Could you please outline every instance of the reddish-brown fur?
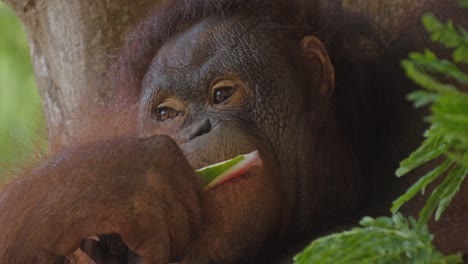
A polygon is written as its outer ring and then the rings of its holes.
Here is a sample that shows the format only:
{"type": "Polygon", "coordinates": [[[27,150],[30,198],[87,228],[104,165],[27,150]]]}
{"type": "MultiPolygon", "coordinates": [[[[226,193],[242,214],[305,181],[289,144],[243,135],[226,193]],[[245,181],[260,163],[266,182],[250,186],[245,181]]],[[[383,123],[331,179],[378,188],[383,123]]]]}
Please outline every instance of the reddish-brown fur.
{"type": "MultiPolygon", "coordinates": [[[[186,260],[182,263],[248,263],[273,256],[267,263],[273,263],[285,255],[287,259],[320,232],[333,225],[351,222],[359,208],[371,208],[364,213],[386,213],[390,197],[406,188],[393,185],[393,172],[397,162],[417,144],[423,127],[418,121],[422,114],[413,111],[403,100],[407,83],[400,72],[398,62],[409,50],[420,48],[428,43],[416,21],[411,21],[393,46],[382,42],[366,19],[338,10],[338,0],[322,6],[315,1],[229,0],[181,0],[164,2],[154,14],[143,21],[119,52],[112,70],[112,81],[115,91],[108,105],[90,105],[83,101],[83,111],[70,121],[82,132],[70,138],[66,145],[58,145],[52,139],[50,152],[38,165],[24,171],[20,178],[3,187],[0,199],[0,260],[4,263],[40,263],[68,261],[85,262],[87,258],[82,251],[70,256],[80,245],[89,255],[106,263],[144,257],[145,261],[164,263],[186,260]],[[286,103],[293,114],[303,113],[305,117],[297,123],[288,122],[296,116],[281,119],[277,110],[282,101],[263,101],[259,121],[243,120],[244,116],[236,116],[238,122],[228,123],[225,128],[209,132],[213,138],[187,147],[187,140],[178,136],[180,124],[174,123],[167,128],[149,125],[142,120],[140,105],[154,99],[142,99],[146,87],[143,80],[148,73],[155,57],[177,53],[166,43],[183,42],[194,27],[212,30],[211,24],[225,26],[222,18],[235,25],[256,21],[281,33],[289,42],[268,44],[277,47],[288,47],[280,53],[295,63],[284,67],[296,76],[300,100],[286,103]],[[192,168],[216,162],[252,149],[259,149],[266,166],[251,173],[255,176],[222,186],[211,192],[203,193],[192,168]],[[313,39],[300,49],[302,40],[311,35],[320,37],[331,57],[331,64],[321,43],[313,39]],[[361,36],[370,42],[373,48],[365,54],[359,45],[361,36]],[[336,86],[334,95],[321,93],[315,86],[323,84],[327,89],[336,86]],[[102,242],[81,241],[90,235],[121,235],[101,236],[102,242]],[[173,137],[185,153],[166,137],[153,137],[161,132],[173,137]],[[335,67],[336,85],[326,71],[335,67]],[[264,125],[269,129],[258,131],[264,119],[274,120],[264,125]],[[111,259],[104,250],[115,251],[111,259]],[[409,34],[420,41],[405,39],[409,34]],[[378,204],[371,206],[365,200],[372,200],[378,204]],[[199,24],[209,20],[208,26],[199,24]]],[[[461,196],[450,210],[446,226],[459,228],[460,234],[450,243],[451,230],[438,229],[439,243],[446,252],[468,249],[460,238],[468,231],[460,224],[466,213],[466,196],[461,196]]],[[[271,80],[279,72],[272,64],[271,80]]]]}

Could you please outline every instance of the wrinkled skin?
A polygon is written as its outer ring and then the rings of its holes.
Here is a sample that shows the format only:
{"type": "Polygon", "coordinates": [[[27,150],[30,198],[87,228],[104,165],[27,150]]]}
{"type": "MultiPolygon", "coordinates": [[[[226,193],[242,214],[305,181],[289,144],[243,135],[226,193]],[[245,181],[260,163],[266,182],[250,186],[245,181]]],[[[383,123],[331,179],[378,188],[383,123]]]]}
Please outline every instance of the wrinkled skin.
{"type": "MultiPolygon", "coordinates": [[[[165,133],[176,139],[192,165],[197,168],[257,149],[265,163],[263,168],[250,170],[247,175],[205,193],[204,222],[202,234],[195,244],[196,249],[191,263],[204,263],[199,259],[205,251],[207,258],[217,260],[221,263],[228,263],[243,255],[257,254],[268,241],[278,239],[286,232],[291,232],[290,225],[295,221],[293,207],[304,206],[304,211],[323,210],[322,215],[333,214],[317,206],[305,209],[309,205],[303,204],[296,195],[299,173],[313,174],[310,161],[299,156],[313,155],[314,140],[318,135],[313,126],[320,126],[308,114],[304,115],[304,109],[320,111],[325,115],[326,107],[312,104],[318,98],[326,100],[319,92],[317,87],[306,87],[292,70],[287,53],[272,45],[275,41],[266,29],[255,25],[255,21],[244,21],[238,18],[220,21],[215,19],[202,22],[169,40],[162,48],[154,59],[144,80],[140,116],[145,134],[165,133]],[[224,103],[216,104],[210,99],[217,84],[236,87],[236,92],[224,103]],[[163,122],[157,122],[155,115],[158,105],[177,109],[181,115],[163,122]],[[304,135],[299,137],[293,137],[297,128],[295,124],[300,124],[304,135]],[[302,89],[291,89],[290,86],[309,90],[312,98],[304,97],[302,89]],[[304,143],[308,149],[298,152],[297,148],[304,143]],[[298,102],[295,108],[286,102],[298,102]],[[200,250],[200,244],[212,246],[200,250]],[[169,97],[178,102],[163,101],[169,97]],[[273,72],[276,77],[267,79],[273,72]]],[[[342,189],[345,194],[343,199],[334,198],[338,208],[353,208],[355,204],[354,193],[342,189]]],[[[319,197],[308,197],[307,202],[312,202],[319,197]]],[[[331,86],[324,77],[324,87],[331,86]]],[[[314,195],[334,196],[318,192],[314,195]]],[[[300,184],[310,184],[307,178],[300,184]]],[[[310,64],[320,63],[311,58],[310,64]]],[[[293,47],[300,43],[288,43],[293,47]]],[[[317,46],[322,45],[315,39],[317,46]]]]}
{"type": "Polygon", "coordinates": [[[135,117],[138,122],[137,132],[130,136],[69,148],[52,157],[26,176],[6,187],[0,199],[0,223],[2,234],[0,238],[0,263],[61,263],[75,252],[81,262],[89,261],[84,253],[99,263],[257,263],[292,238],[303,237],[309,242],[312,234],[346,220],[346,216],[357,210],[360,200],[359,168],[355,151],[335,113],[334,68],[322,43],[314,36],[304,36],[297,40],[287,38],[284,32],[241,16],[221,17],[215,16],[197,23],[167,40],[153,59],[145,75],[135,117]],[[250,169],[245,175],[205,191],[193,170],[258,149],[264,163],[263,167],[250,169]],[[90,236],[99,236],[100,242],[93,240],[90,236]]]}
{"type": "MultiPolygon", "coordinates": [[[[327,101],[333,86],[332,66],[320,41],[312,36],[299,43],[287,43],[285,48],[297,50],[295,55],[284,51],[284,45],[270,45],[278,41],[269,28],[259,26],[253,21],[234,17],[230,19],[215,18],[201,22],[171,38],[156,55],[144,79],[138,114],[140,139],[120,139],[66,151],[51,159],[32,175],[12,184],[2,196],[1,209],[11,213],[0,218],[1,226],[10,231],[0,241],[2,263],[57,262],[80,246],[91,257],[99,262],[112,263],[117,258],[100,249],[103,244],[85,238],[95,235],[118,234],[129,250],[120,261],[142,260],[146,263],[165,263],[181,261],[185,263],[243,263],[270,250],[285,234],[310,230],[318,214],[329,219],[351,210],[357,205],[351,184],[342,187],[328,187],[328,180],[321,180],[324,189],[302,194],[298,189],[313,185],[318,177],[314,160],[326,163],[347,153],[339,143],[339,134],[324,116],[331,114],[327,101]],[[195,169],[258,149],[264,163],[264,167],[251,169],[244,175],[207,191],[202,191],[195,169]],[[302,55],[310,68],[318,73],[314,82],[299,76],[291,64],[302,55]],[[12,203],[39,181],[60,184],[61,188],[32,190],[23,203],[26,210],[21,206],[11,210],[12,203]],[[320,136],[323,143],[333,139],[337,148],[327,147],[320,159],[310,159],[322,145],[316,141],[320,136]],[[326,208],[315,202],[321,199],[331,201],[326,208]],[[177,144],[168,138],[158,136],[162,133],[173,138],[177,144]],[[16,256],[19,247],[27,253],[16,256]],[[11,218],[24,220],[19,226],[11,218]],[[339,192],[328,192],[328,188],[335,188],[339,192]],[[108,164],[94,171],[98,164],[108,164]],[[73,168],[69,174],[67,168],[73,168]]],[[[336,182],[337,171],[323,171],[321,176],[336,182]]],[[[352,182],[348,177],[342,177],[343,181],[352,182]]],[[[348,168],[345,161],[341,169],[348,168]]]]}

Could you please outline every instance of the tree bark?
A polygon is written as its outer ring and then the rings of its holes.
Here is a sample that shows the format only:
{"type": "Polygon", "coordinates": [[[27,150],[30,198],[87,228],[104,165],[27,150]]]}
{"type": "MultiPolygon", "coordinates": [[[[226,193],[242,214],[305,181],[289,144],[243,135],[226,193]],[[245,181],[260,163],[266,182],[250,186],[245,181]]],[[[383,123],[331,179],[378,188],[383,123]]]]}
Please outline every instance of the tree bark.
{"type": "Polygon", "coordinates": [[[103,102],[111,88],[106,80],[106,75],[109,63],[109,55],[113,53],[115,49],[121,45],[130,29],[155,6],[158,1],[144,0],[38,0],[5,0],[12,7],[23,23],[29,42],[30,50],[37,86],[43,102],[43,106],[49,132],[49,139],[64,144],[76,132],[71,129],[71,115],[79,110],[81,100],[88,100],[98,104],[103,102]]]}
{"type": "MultiPolygon", "coordinates": [[[[34,70],[38,88],[43,101],[43,105],[49,132],[49,139],[64,145],[76,131],[72,124],[72,114],[80,110],[80,103],[85,99],[97,104],[102,103],[112,88],[106,80],[106,74],[109,64],[109,55],[122,44],[129,30],[157,4],[157,0],[20,0],[3,0],[14,9],[22,21],[28,36],[34,70]]],[[[341,0],[341,4],[344,9],[370,18],[381,34],[381,39],[390,40],[395,38],[402,24],[402,18],[412,10],[417,10],[426,0],[419,1],[409,0],[341,0]]],[[[320,0],[324,9],[340,8],[340,0],[320,0]]]]}
{"type": "Polygon", "coordinates": [[[407,19],[413,19],[423,13],[427,4],[432,0],[423,0],[419,1],[409,0],[361,0],[342,0],[342,5],[343,9],[360,15],[369,19],[371,24],[373,24],[380,39],[384,41],[390,42],[396,39],[407,21],[407,19]]]}

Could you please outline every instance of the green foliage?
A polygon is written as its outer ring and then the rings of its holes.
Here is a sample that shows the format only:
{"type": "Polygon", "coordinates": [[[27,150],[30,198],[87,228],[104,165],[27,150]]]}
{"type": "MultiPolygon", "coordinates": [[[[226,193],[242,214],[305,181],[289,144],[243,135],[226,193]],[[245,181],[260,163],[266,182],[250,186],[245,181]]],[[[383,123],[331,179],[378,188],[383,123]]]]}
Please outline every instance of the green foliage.
{"type": "Polygon", "coordinates": [[[445,256],[436,250],[432,244],[433,235],[429,234],[426,225],[418,225],[413,218],[405,219],[401,214],[396,214],[392,218],[386,217],[382,217],[375,219],[368,217],[363,218],[360,223],[361,227],[351,229],[351,230],[317,239],[300,254],[294,258],[295,264],[304,264],[315,263],[319,264],[350,263],[462,263],[461,255],[455,255],[445,256]]]}
{"type": "MultiPolygon", "coordinates": [[[[361,222],[361,227],[323,237],[316,240],[294,259],[296,264],[329,263],[463,263],[460,255],[445,256],[436,250],[432,244],[433,236],[428,233],[427,226],[428,221],[435,212],[435,219],[438,220],[460,188],[468,173],[468,94],[457,89],[457,87],[468,87],[468,75],[460,68],[460,64],[468,63],[468,32],[460,27],[455,27],[451,21],[443,24],[429,13],[422,18],[423,23],[433,40],[453,50],[452,61],[438,58],[436,54],[427,49],[422,53],[412,53],[407,60],[402,61],[402,65],[408,77],[424,89],[410,93],[407,98],[417,107],[430,106],[431,114],[425,119],[432,124],[424,135],[426,140],[409,157],[402,161],[396,173],[398,177],[405,175],[416,168],[431,161],[436,161],[436,165],[408,189],[406,193],[395,201],[391,210],[394,214],[392,218],[382,217],[375,219],[366,216],[361,222]],[[419,193],[424,193],[425,189],[437,179],[441,179],[440,184],[434,188],[420,214],[417,222],[411,218],[407,219],[397,212],[399,208],[419,193]]],[[[461,0],[460,5],[468,8],[468,0],[461,0]]]]}
{"type": "Polygon", "coordinates": [[[466,8],[468,8],[468,0],[460,0],[460,3],[461,7],[466,8]]]}
{"type": "Polygon", "coordinates": [[[454,50],[453,55],[454,62],[440,59],[432,52],[427,50],[423,53],[412,53],[409,60],[405,60],[401,63],[409,78],[426,90],[413,92],[408,97],[414,104],[416,108],[432,103],[431,108],[432,115],[426,119],[432,123],[431,127],[425,134],[425,140],[418,149],[413,152],[409,157],[400,163],[400,167],[395,174],[400,177],[420,166],[434,159],[442,161],[439,165],[422,177],[403,195],[395,201],[391,209],[393,213],[420,192],[424,193],[427,186],[440,177],[445,177],[440,185],[435,188],[426,203],[419,216],[419,222],[423,224],[428,222],[433,212],[437,221],[458,191],[462,183],[468,174],[468,94],[456,89],[456,85],[468,86],[468,75],[459,68],[456,63],[468,62],[468,33],[462,28],[456,29],[450,21],[444,24],[437,20],[432,14],[423,16],[423,22],[426,28],[432,35],[432,39],[454,50]]]}
{"type": "Polygon", "coordinates": [[[21,154],[26,153],[31,149],[32,144],[31,139],[36,132],[34,129],[41,129],[44,125],[44,118],[41,111],[40,99],[35,88],[34,80],[32,70],[25,34],[18,20],[12,12],[4,4],[0,2],[0,112],[0,182],[4,174],[5,164],[18,160],[21,154]]]}
{"type": "Polygon", "coordinates": [[[441,23],[433,14],[429,14],[424,16],[422,20],[425,27],[427,31],[431,33],[431,37],[433,41],[438,42],[442,44],[447,48],[451,48],[455,49],[453,53],[453,60],[458,63],[463,62],[468,63],[468,32],[464,29],[460,27],[456,28],[450,20],[445,24],[441,23]]]}

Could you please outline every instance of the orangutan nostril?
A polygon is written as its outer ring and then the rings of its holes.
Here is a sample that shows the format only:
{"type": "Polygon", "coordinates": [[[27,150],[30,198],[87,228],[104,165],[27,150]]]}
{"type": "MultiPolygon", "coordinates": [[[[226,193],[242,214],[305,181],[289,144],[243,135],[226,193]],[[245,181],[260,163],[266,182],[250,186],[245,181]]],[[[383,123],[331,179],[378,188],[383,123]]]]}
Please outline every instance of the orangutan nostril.
{"type": "Polygon", "coordinates": [[[202,121],[197,123],[193,125],[189,128],[189,135],[188,139],[191,140],[197,137],[201,136],[210,132],[212,127],[210,120],[207,118],[202,121]]]}

